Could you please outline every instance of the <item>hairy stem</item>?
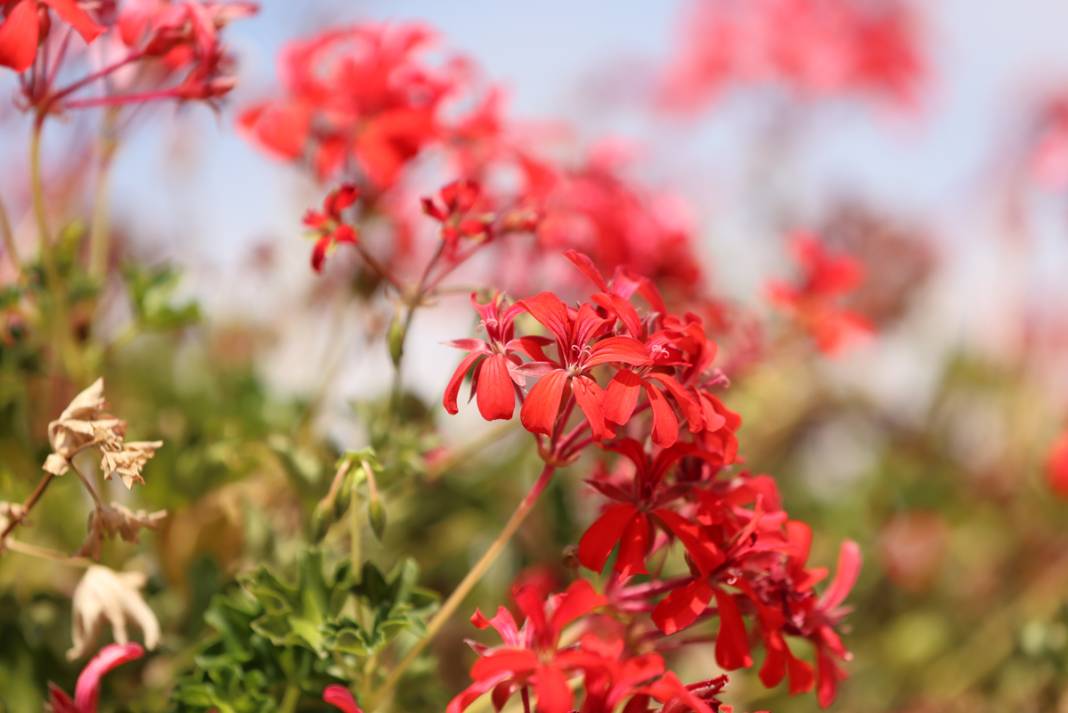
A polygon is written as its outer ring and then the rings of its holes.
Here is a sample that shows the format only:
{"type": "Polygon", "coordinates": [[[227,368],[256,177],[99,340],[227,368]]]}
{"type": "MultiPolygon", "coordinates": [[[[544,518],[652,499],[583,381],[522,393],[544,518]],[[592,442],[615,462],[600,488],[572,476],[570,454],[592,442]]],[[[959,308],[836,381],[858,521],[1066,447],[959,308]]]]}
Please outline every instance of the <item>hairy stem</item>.
{"type": "Polygon", "coordinates": [[[387,698],[410,666],[433,639],[463,601],[500,555],[533,508],[541,494],[550,482],[555,471],[555,466],[546,464],[531,489],[524,497],[499,534],[484,554],[476,563],[446,600],[428,624],[424,636],[408,651],[403,659],[395,666],[384,684],[371,698],[377,705],[387,698]]]}

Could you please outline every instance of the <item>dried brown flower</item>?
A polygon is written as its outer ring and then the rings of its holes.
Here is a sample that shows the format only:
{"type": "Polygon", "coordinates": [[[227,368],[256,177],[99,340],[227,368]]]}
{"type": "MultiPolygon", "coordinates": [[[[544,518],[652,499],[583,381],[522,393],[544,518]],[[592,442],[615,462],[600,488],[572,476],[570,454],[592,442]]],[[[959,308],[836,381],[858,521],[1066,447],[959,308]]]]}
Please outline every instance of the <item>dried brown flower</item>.
{"type": "Polygon", "coordinates": [[[137,543],[141,529],[156,529],[167,515],[165,510],[150,512],[143,510],[133,511],[120,504],[113,502],[111,504],[96,508],[89,516],[89,535],[78,554],[95,559],[99,558],[102,544],[106,540],[117,536],[127,542],[137,543]]]}

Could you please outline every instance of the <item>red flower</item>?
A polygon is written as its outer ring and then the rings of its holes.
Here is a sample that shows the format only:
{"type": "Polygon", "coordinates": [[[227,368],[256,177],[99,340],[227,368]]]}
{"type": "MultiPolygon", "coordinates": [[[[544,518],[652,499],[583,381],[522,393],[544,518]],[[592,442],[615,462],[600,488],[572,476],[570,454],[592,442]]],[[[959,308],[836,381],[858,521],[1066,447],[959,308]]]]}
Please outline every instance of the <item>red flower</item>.
{"type": "Polygon", "coordinates": [[[322,698],[324,702],[328,703],[346,713],[363,713],[350,691],[341,685],[333,684],[325,688],[323,692],[322,698]]]}
{"type": "Polygon", "coordinates": [[[303,224],[316,232],[317,240],[312,252],[311,265],[316,272],[321,272],[328,251],[336,244],[356,244],[359,237],[355,228],[344,222],[343,211],[355,203],[359,194],[357,189],[352,184],[344,184],[327,195],[323,202],[322,212],[308,210],[303,219],[303,224]]]}
{"type": "Polygon", "coordinates": [[[632,337],[610,335],[612,321],[599,316],[592,304],[583,304],[576,310],[570,309],[555,295],[544,292],[518,303],[552,333],[556,347],[556,358],[550,358],[539,348],[527,348],[528,353],[535,361],[526,366],[528,371],[542,370],[541,378],[528,395],[521,410],[521,419],[525,428],[531,432],[551,436],[564,403],[572,396],[589,423],[595,438],[607,438],[612,434],[605,422],[604,391],[588,373],[591,369],[604,364],[627,364],[637,366],[647,363],[649,357],[643,344],[632,337]]]}
{"type": "Polygon", "coordinates": [[[141,645],[134,643],[127,644],[111,644],[106,646],[89,661],[77,679],[73,702],[69,696],[53,684],[49,684],[49,701],[53,713],[96,713],[102,677],[111,670],[127,662],[139,659],[143,656],[144,650],[141,645]]]}
{"type": "Polygon", "coordinates": [[[17,72],[23,72],[33,63],[40,43],[45,38],[41,36],[42,26],[42,14],[47,15],[49,10],[54,11],[77,32],[87,44],[92,43],[104,30],[76,0],[1,0],[0,7],[4,18],[0,26],[0,65],[9,67],[17,72]]]}
{"type": "Polygon", "coordinates": [[[442,100],[451,92],[457,81],[449,67],[439,72],[419,61],[419,55],[435,37],[426,27],[416,24],[393,26],[365,24],[342,30],[335,30],[289,45],[283,52],[280,74],[285,96],[249,107],[240,117],[239,124],[261,147],[290,161],[307,155],[318,177],[326,179],[353,168],[358,168],[375,188],[386,188],[395,183],[405,165],[439,135],[437,111],[442,100]]]}
{"type": "Polygon", "coordinates": [[[914,19],[906,3],[893,1],[873,4],[848,0],[752,0],[740,3],[699,1],[692,2],[686,17],[680,51],[667,70],[661,97],[672,109],[693,110],[714,99],[733,85],[778,84],[786,89],[817,97],[862,95],[890,99],[906,106],[913,104],[925,68],[919,53],[914,19]]]}
{"type": "Polygon", "coordinates": [[[1047,465],[1048,482],[1054,493],[1063,498],[1068,498],[1068,429],[1054,443],[1050,450],[1047,465]]]}
{"type": "Polygon", "coordinates": [[[863,278],[863,268],[859,262],[848,256],[831,254],[816,237],[804,233],[797,233],[792,240],[792,251],[802,270],[802,280],[797,286],[778,282],[770,282],[768,290],[771,301],[792,313],[812,336],[820,350],[829,354],[838,351],[849,342],[872,333],[873,328],[869,321],[860,315],[842,308],[837,304],[840,299],[859,285],[863,278]]]}
{"type": "Polygon", "coordinates": [[[487,619],[478,611],[471,620],[479,628],[493,627],[501,636],[504,645],[492,648],[474,645],[480,657],[471,670],[473,683],[449,703],[446,713],[460,713],[478,698],[492,690],[494,703],[499,709],[518,690],[531,686],[537,699],[537,710],[541,713],[571,713],[573,699],[568,680],[572,675],[598,665],[599,657],[584,651],[578,646],[560,647],[560,638],[565,627],[603,604],[605,600],[584,580],[576,580],[563,594],[547,597],[545,591],[533,586],[520,587],[514,594],[517,605],[526,617],[522,628],[518,628],[512,615],[502,607],[492,619],[487,619]]]}
{"type": "Polygon", "coordinates": [[[658,525],[682,543],[688,554],[701,572],[710,573],[725,559],[715,544],[701,534],[698,525],[668,507],[687,492],[687,487],[666,482],[666,475],[681,458],[692,456],[716,461],[714,457],[690,445],[679,444],[659,452],[654,458],[647,455],[637,441],[626,439],[605,447],[623,455],[634,465],[635,471],[628,488],[593,479],[589,483],[606,496],[620,502],[608,506],[579,540],[578,560],[589,569],[600,573],[617,543],[620,548],[613,570],[625,579],[635,574],[648,574],[645,562],[653,543],[653,527],[658,525]]]}
{"type": "Polygon", "coordinates": [[[454,340],[450,345],[469,351],[454,372],[445,390],[443,404],[448,413],[457,414],[457,396],[463,380],[468,373],[472,373],[471,395],[476,396],[479,410],[485,420],[511,419],[514,411],[516,383],[521,383],[522,377],[515,369],[522,362],[516,352],[522,342],[537,344],[539,338],[532,337],[514,338],[513,321],[523,308],[515,304],[504,309],[503,300],[499,295],[486,304],[479,303],[472,292],[471,301],[481,317],[481,325],[486,332],[488,341],[479,339],[454,340]]]}
{"type": "Polygon", "coordinates": [[[493,213],[475,213],[481,201],[481,188],[477,183],[467,180],[460,180],[449,183],[440,190],[438,198],[424,197],[421,201],[424,212],[442,224],[441,233],[448,252],[454,253],[461,239],[476,241],[488,241],[492,236],[493,213]]]}

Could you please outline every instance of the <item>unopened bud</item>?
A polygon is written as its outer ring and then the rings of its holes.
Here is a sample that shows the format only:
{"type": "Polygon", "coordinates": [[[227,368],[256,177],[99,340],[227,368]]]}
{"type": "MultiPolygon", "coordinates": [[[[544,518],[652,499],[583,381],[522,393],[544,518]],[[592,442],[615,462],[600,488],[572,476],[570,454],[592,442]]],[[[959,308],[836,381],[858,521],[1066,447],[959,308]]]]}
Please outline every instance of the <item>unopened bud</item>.
{"type": "Polygon", "coordinates": [[[388,343],[391,360],[394,366],[399,366],[402,360],[404,347],[405,335],[404,323],[399,314],[393,316],[388,331],[388,343]]]}
{"type": "Polygon", "coordinates": [[[387,523],[387,513],[381,499],[376,497],[371,500],[368,505],[368,516],[372,530],[378,540],[382,541],[385,531],[387,523]]]}

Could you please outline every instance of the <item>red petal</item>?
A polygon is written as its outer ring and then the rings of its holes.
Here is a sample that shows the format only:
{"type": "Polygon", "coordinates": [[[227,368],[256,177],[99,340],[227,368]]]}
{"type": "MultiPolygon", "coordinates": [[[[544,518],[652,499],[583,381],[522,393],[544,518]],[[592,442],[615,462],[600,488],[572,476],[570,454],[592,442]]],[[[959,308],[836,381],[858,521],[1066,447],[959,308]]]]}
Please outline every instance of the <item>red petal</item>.
{"type": "Polygon", "coordinates": [[[94,19],[73,0],[41,0],[46,4],[50,6],[58,15],[79,33],[87,44],[92,42],[103,32],[105,28],[93,20],[94,19]]]}
{"type": "Polygon", "coordinates": [[[642,379],[633,372],[624,369],[616,373],[607,386],[604,407],[606,420],[619,425],[624,425],[629,421],[636,407],[641,391],[642,379]]]}
{"type": "Polygon", "coordinates": [[[497,677],[484,680],[478,680],[474,682],[467,688],[452,699],[447,706],[446,713],[461,713],[469,707],[473,702],[492,689],[494,689],[499,683],[507,678],[507,674],[503,674],[497,677]]]}
{"type": "Polygon", "coordinates": [[[648,553],[651,542],[651,528],[648,518],[643,514],[635,514],[628,524],[620,542],[620,550],[614,568],[625,580],[637,574],[648,574],[645,564],[645,559],[648,553]]]}
{"type": "Polygon", "coordinates": [[[314,245],[311,257],[311,266],[317,272],[321,272],[325,261],[326,256],[332,242],[329,236],[324,235],[319,238],[314,245]]]}
{"type": "Polygon", "coordinates": [[[508,359],[502,354],[493,354],[487,358],[480,368],[479,379],[477,389],[477,404],[482,417],[487,420],[506,420],[511,418],[514,412],[515,396],[514,384],[509,374],[508,359]]]}
{"type": "Polygon", "coordinates": [[[605,603],[605,598],[597,592],[588,581],[579,579],[572,583],[562,595],[552,616],[550,626],[557,635],[569,624],[580,617],[584,616],[605,603]]]}
{"type": "Polygon", "coordinates": [[[579,376],[571,381],[574,395],[579,406],[590,424],[592,436],[599,440],[610,438],[613,434],[605,425],[603,404],[604,400],[604,392],[598,384],[590,378],[585,376],[579,376]]]}
{"type": "Polygon", "coordinates": [[[34,0],[24,0],[16,4],[0,26],[0,65],[7,66],[17,72],[23,72],[31,66],[36,55],[39,38],[39,23],[34,0]]]}
{"type": "Polygon", "coordinates": [[[542,377],[529,393],[521,409],[521,420],[524,426],[528,431],[550,436],[560,409],[563,392],[568,380],[566,371],[557,369],[542,377]]]}
{"type": "Polygon", "coordinates": [[[592,348],[590,357],[585,364],[590,367],[608,363],[622,363],[634,366],[640,366],[650,363],[648,351],[643,343],[631,337],[623,336],[613,336],[598,341],[592,348]]]}
{"type": "Polygon", "coordinates": [[[326,687],[323,692],[322,700],[339,709],[345,713],[363,713],[350,691],[341,685],[334,684],[326,687]]]}
{"type": "Polygon", "coordinates": [[[657,605],[653,612],[652,617],[658,628],[666,635],[671,635],[691,625],[706,609],[713,595],[713,588],[703,579],[695,579],[688,584],[675,590],[657,605]]]}
{"type": "Polygon", "coordinates": [[[490,654],[477,660],[471,670],[471,677],[476,680],[496,679],[500,674],[507,673],[513,675],[533,671],[539,664],[538,657],[533,651],[522,649],[505,649],[490,654]]]}
{"type": "Polygon", "coordinates": [[[724,557],[715,543],[708,539],[697,524],[684,519],[676,513],[665,509],[658,509],[653,513],[683,544],[689,556],[702,574],[709,574],[724,562],[724,557]]]}
{"type": "Polygon", "coordinates": [[[519,303],[539,322],[553,334],[559,343],[565,345],[570,342],[570,322],[567,307],[560,299],[550,292],[543,292],[531,298],[523,300],[519,303]]]}
{"type": "Polygon", "coordinates": [[[616,544],[622,537],[624,530],[636,512],[636,508],[629,504],[613,504],[606,508],[597,520],[589,527],[580,540],[577,555],[581,564],[591,570],[600,573],[604,568],[605,564],[616,544]]]}
{"type": "Polygon", "coordinates": [[[455,414],[458,412],[457,399],[459,389],[466,375],[476,360],[484,356],[484,353],[480,351],[473,351],[465,356],[454,372],[447,385],[443,397],[443,405],[446,411],[450,414],[455,414]]]}
{"type": "Polygon", "coordinates": [[[292,160],[300,157],[303,153],[310,129],[311,113],[303,104],[291,103],[265,103],[253,107],[245,111],[239,118],[239,127],[249,134],[258,144],[283,158],[292,160]]]}
{"type": "Polygon", "coordinates": [[[835,577],[823,594],[819,604],[820,608],[828,611],[837,608],[847,597],[858,577],[862,560],[859,546],[855,542],[848,540],[841,544],[835,577]]]}
{"type": "Polygon", "coordinates": [[[145,652],[142,646],[136,643],[127,644],[111,644],[105,647],[95,656],[90,660],[77,679],[74,700],[75,707],[80,711],[91,712],[96,711],[100,684],[102,677],[113,669],[125,663],[141,658],[145,652]]]}
{"type": "Polygon", "coordinates": [[[585,254],[575,250],[569,249],[564,253],[567,258],[602,291],[608,292],[609,288],[603,276],[594,264],[592,260],[585,254]]]}
{"type": "Polygon", "coordinates": [[[747,667],[752,664],[744,622],[737,604],[732,595],[717,588],[714,592],[717,602],[718,616],[720,624],[716,642],[716,659],[718,664],[726,670],[733,670],[738,668],[747,667]]]}
{"type": "Polygon", "coordinates": [[[658,388],[646,382],[643,384],[653,412],[653,429],[652,436],[654,443],[664,448],[672,446],[678,440],[678,420],[672,408],[658,388]]]}
{"type": "Polygon", "coordinates": [[[667,390],[679,405],[688,422],[690,432],[700,431],[704,421],[701,406],[673,376],[654,372],[649,375],[649,379],[657,381],[667,390]]]}
{"type": "Polygon", "coordinates": [[[540,713],[570,713],[572,709],[572,693],[563,672],[553,666],[541,666],[538,671],[535,682],[535,691],[537,698],[536,710],[540,713]]]}

